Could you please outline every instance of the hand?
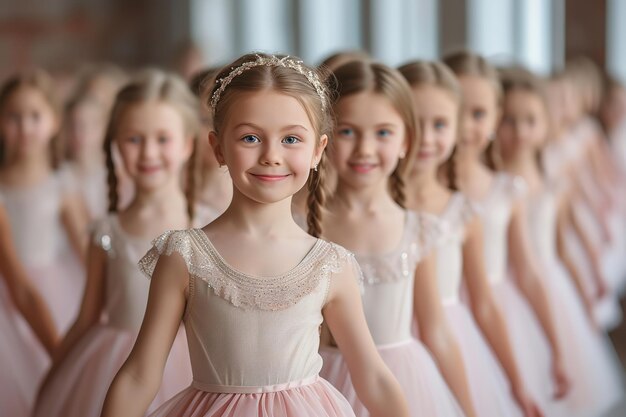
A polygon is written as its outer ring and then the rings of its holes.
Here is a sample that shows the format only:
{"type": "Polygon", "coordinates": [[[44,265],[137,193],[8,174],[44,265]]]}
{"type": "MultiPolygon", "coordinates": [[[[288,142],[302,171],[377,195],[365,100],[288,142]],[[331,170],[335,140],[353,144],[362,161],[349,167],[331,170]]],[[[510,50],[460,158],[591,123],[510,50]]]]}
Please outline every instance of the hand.
{"type": "Polygon", "coordinates": [[[513,393],[514,397],[518,404],[522,412],[524,417],[544,417],[543,413],[535,402],[535,401],[531,399],[524,389],[520,387],[521,388],[513,389],[513,393]]]}
{"type": "Polygon", "coordinates": [[[555,390],[553,396],[554,399],[557,400],[563,399],[570,391],[571,387],[571,382],[569,377],[565,371],[563,366],[561,360],[555,358],[552,363],[552,377],[554,385],[555,390]]]}

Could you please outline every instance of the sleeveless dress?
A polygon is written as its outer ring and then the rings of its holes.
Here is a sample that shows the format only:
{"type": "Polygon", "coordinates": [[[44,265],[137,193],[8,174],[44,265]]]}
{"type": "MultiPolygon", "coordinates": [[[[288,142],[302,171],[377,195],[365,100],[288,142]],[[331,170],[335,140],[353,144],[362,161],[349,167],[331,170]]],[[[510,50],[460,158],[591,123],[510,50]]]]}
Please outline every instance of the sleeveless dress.
{"type": "Polygon", "coordinates": [[[85,282],[85,272],[82,264],[71,246],[61,218],[61,208],[64,196],[75,193],[76,188],[71,175],[67,169],[61,168],[40,183],[26,188],[12,188],[0,185],[0,192],[3,196],[4,203],[11,225],[14,243],[19,257],[27,272],[49,307],[60,335],[65,333],[77,315],[79,309],[85,282]]]}
{"type": "MultiPolygon", "coordinates": [[[[357,260],[363,271],[364,281],[363,305],[368,326],[381,356],[402,387],[409,405],[410,415],[414,417],[427,416],[435,417],[464,415],[431,356],[422,343],[412,336],[414,271],[419,261],[428,253],[437,233],[437,226],[432,219],[428,220],[414,212],[407,211],[403,236],[398,246],[393,250],[383,255],[356,255],[357,260]]],[[[338,389],[348,399],[354,410],[357,417],[366,417],[370,414],[357,397],[343,356],[338,349],[328,346],[323,346],[320,351],[324,364],[320,374],[338,389]]]]}
{"type": "Polygon", "coordinates": [[[440,242],[437,247],[437,270],[440,293],[451,328],[456,335],[465,365],[472,398],[477,415],[481,417],[521,417],[521,411],[511,394],[509,382],[494,353],[491,349],[467,306],[461,300],[461,287],[463,276],[463,257],[462,248],[465,238],[465,227],[467,222],[475,216],[476,208],[462,193],[454,193],[451,198],[444,212],[439,216],[444,231],[440,242]]]}
{"type": "MultiPolygon", "coordinates": [[[[3,279],[0,275],[0,335],[0,370],[0,416],[26,417],[30,415],[31,409],[34,402],[37,388],[42,377],[49,364],[49,359],[44,349],[35,335],[13,303],[3,279]]],[[[4,210],[2,197],[0,194],[0,210],[4,210]]]]}
{"type": "Polygon", "coordinates": [[[556,249],[556,225],[557,195],[548,188],[534,198],[529,211],[529,223],[532,240],[541,263],[547,273],[545,283],[556,324],[557,332],[563,351],[564,366],[570,376],[572,384],[572,391],[566,399],[566,404],[570,411],[570,415],[583,416],[598,416],[605,412],[622,398],[622,383],[618,373],[621,367],[605,336],[593,329],[577,292],[564,267],[559,261],[556,249]]]}
{"type": "MultiPolygon", "coordinates": [[[[121,228],[117,214],[111,214],[95,223],[92,239],[94,243],[106,252],[105,303],[102,321],[88,330],[60,365],[54,377],[41,395],[33,417],[99,417],[110,384],[130,353],[141,325],[148,298],[149,284],[136,264],[150,247],[150,240],[130,236],[121,228]]],[[[161,387],[150,408],[151,411],[189,385],[192,378],[190,360],[182,326],[170,351],[161,387]]]]}
{"type": "Polygon", "coordinates": [[[318,353],[322,312],[334,274],[351,267],[357,277],[361,274],[353,255],[338,245],[318,240],[300,263],[285,274],[272,277],[260,277],[242,273],[227,264],[201,229],[183,231],[170,231],[155,239],[153,247],[139,263],[143,271],[151,277],[160,255],[178,253],[185,261],[189,274],[189,293],[184,317],[193,373],[193,382],[190,386],[160,407],[150,416],[221,417],[243,416],[248,417],[324,417],[355,416],[349,404],[333,386],[318,376],[323,361],[318,353]]]}
{"type": "Polygon", "coordinates": [[[566,416],[562,402],[557,402],[552,399],[554,389],[551,372],[552,357],[549,342],[532,308],[516,284],[514,271],[509,272],[507,267],[508,253],[508,231],[514,203],[526,195],[527,189],[524,179],[499,172],[493,179],[493,184],[486,198],[481,202],[480,217],[483,225],[485,248],[486,270],[496,299],[505,319],[518,369],[528,391],[547,417],[562,415],[566,416]]]}

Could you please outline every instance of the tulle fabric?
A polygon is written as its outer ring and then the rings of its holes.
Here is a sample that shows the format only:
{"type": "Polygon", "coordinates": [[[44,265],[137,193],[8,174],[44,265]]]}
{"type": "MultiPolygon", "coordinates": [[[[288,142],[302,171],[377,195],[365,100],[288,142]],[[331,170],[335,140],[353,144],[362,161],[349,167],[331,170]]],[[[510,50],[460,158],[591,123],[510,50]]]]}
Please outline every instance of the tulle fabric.
{"type": "Polygon", "coordinates": [[[23,417],[29,416],[34,402],[37,388],[42,377],[49,364],[49,360],[43,348],[9,299],[5,286],[0,276],[0,404],[0,416],[23,417]]]}
{"type": "Polygon", "coordinates": [[[203,391],[190,387],[181,392],[149,416],[152,417],[276,417],[354,417],[354,413],[348,403],[334,387],[323,379],[319,379],[314,383],[294,388],[271,392],[249,394],[233,393],[215,393],[203,391]]]}
{"type": "Polygon", "coordinates": [[[551,373],[552,357],[549,343],[531,307],[519,292],[512,279],[506,279],[492,286],[493,291],[507,324],[507,328],[520,374],[532,398],[537,401],[546,417],[561,416],[569,416],[562,401],[555,401],[553,397],[554,387],[551,373]]]}
{"type": "Polygon", "coordinates": [[[521,412],[511,393],[509,382],[494,354],[488,345],[466,306],[458,301],[445,304],[445,309],[450,326],[457,338],[466,369],[473,402],[478,416],[483,417],[521,417],[521,412]]]}
{"type": "Polygon", "coordinates": [[[572,415],[583,416],[600,416],[622,399],[623,385],[619,374],[620,364],[604,335],[599,329],[594,329],[591,324],[573,285],[560,263],[552,262],[545,265],[548,272],[546,286],[556,322],[557,334],[564,349],[563,354],[564,365],[568,372],[572,381],[572,390],[566,401],[572,415]]]}
{"type": "Polygon", "coordinates": [[[54,263],[43,266],[33,267],[27,267],[27,272],[33,283],[48,305],[54,321],[60,334],[65,334],[76,318],[79,310],[85,283],[85,271],[77,256],[69,249],[56,259],[54,263]]]}
{"type": "MultiPolygon", "coordinates": [[[[134,344],[136,336],[131,332],[117,329],[103,325],[98,325],[90,330],[65,358],[58,371],[42,393],[32,417],[99,417],[101,412],[106,394],[113,379],[127,358],[134,344]]],[[[168,359],[161,386],[149,409],[149,413],[188,386],[192,379],[191,370],[187,347],[183,331],[179,331],[174,343],[168,359]]]]}
{"type": "MultiPolygon", "coordinates": [[[[379,352],[383,360],[401,385],[408,403],[411,417],[464,417],[463,413],[455,398],[443,379],[430,354],[418,341],[412,339],[411,341],[379,348],[379,352]]],[[[345,396],[355,412],[356,417],[366,417],[370,415],[366,408],[359,400],[354,389],[347,366],[340,351],[329,347],[324,347],[320,351],[324,364],[320,375],[336,387],[345,396]]]]}

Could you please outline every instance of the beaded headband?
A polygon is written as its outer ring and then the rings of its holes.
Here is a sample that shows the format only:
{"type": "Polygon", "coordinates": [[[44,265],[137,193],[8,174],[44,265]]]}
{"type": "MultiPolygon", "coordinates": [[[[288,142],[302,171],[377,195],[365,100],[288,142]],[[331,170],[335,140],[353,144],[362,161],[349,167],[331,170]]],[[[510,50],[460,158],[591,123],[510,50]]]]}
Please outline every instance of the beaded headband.
{"type": "Polygon", "coordinates": [[[320,98],[322,108],[325,112],[327,106],[325,93],[321,82],[315,72],[306,67],[303,61],[295,59],[289,56],[279,58],[275,55],[265,56],[256,55],[256,60],[246,62],[237,67],[232,68],[228,75],[215,81],[219,86],[212,95],[210,105],[214,111],[224,91],[234,78],[240,75],[247,70],[260,66],[270,66],[268,67],[278,66],[292,69],[306,77],[310,84],[314,87],[320,98]]]}

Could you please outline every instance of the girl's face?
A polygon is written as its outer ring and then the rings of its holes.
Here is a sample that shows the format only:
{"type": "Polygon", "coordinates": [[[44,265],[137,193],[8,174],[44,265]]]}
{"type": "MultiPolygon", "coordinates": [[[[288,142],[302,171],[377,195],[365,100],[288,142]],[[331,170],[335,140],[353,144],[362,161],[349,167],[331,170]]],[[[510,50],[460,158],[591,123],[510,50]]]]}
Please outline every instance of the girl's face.
{"type": "Polygon", "coordinates": [[[389,177],[395,169],[400,158],[406,156],[408,145],[407,131],[404,121],[387,98],[380,94],[369,92],[363,92],[347,96],[339,100],[335,107],[337,122],[331,156],[340,181],[356,188],[369,187],[382,184],[386,186],[389,177]]]}
{"type": "Polygon", "coordinates": [[[58,130],[58,121],[54,111],[42,93],[34,87],[21,86],[10,95],[3,108],[0,117],[0,126],[8,157],[20,157],[39,152],[47,152],[49,143],[58,130]]]}
{"type": "Polygon", "coordinates": [[[182,117],[175,107],[162,101],[146,101],[129,106],[120,117],[115,136],[123,163],[127,173],[139,189],[148,190],[154,190],[173,181],[178,181],[183,167],[191,154],[193,145],[192,138],[186,133],[184,121],[182,117]]]}
{"type": "Polygon", "coordinates": [[[493,140],[497,122],[499,117],[498,98],[492,82],[485,78],[474,76],[459,76],[459,83],[462,91],[463,101],[461,112],[461,124],[459,146],[459,150],[469,150],[479,154],[483,152],[487,146],[490,140],[493,140]]]}
{"type": "Polygon", "coordinates": [[[417,113],[417,120],[421,130],[421,138],[418,149],[416,162],[414,166],[414,171],[429,171],[436,170],[438,166],[448,159],[457,140],[459,106],[456,98],[449,92],[441,88],[432,86],[413,87],[413,95],[417,113]]]}
{"type": "Polygon", "coordinates": [[[514,90],[506,94],[503,105],[503,115],[498,129],[497,136],[499,141],[500,149],[504,157],[511,156],[518,152],[533,151],[539,149],[547,138],[548,132],[548,118],[546,106],[542,99],[536,94],[530,91],[514,90]]]}
{"type": "Polygon", "coordinates": [[[235,188],[246,197],[259,203],[266,204],[278,202],[291,197],[306,184],[311,169],[318,164],[327,141],[326,135],[319,137],[303,105],[295,97],[272,90],[265,90],[238,94],[229,114],[226,118],[219,134],[211,132],[210,137],[217,161],[227,166],[235,188]]]}
{"type": "Polygon", "coordinates": [[[96,103],[90,102],[82,102],[77,105],[68,115],[67,133],[68,143],[72,155],[76,157],[83,154],[88,155],[103,155],[101,150],[106,128],[106,118],[102,107],[96,103]]]}

